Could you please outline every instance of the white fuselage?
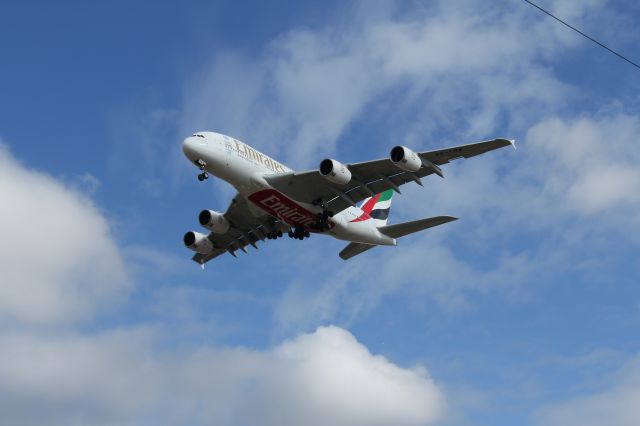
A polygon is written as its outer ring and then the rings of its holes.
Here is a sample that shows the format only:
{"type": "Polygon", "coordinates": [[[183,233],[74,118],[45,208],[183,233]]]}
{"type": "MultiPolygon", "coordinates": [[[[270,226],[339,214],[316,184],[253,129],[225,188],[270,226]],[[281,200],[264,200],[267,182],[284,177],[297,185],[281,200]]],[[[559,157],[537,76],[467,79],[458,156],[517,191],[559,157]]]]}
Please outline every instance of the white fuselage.
{"type": "MultiPolygon", "coordinates": [[[[184,154],[192,163],[203,166],[207,172],[231,184],[241,195],[247,199],[252,211],[256,216],[269,215],[289,226],[303,228],[313,232],[319,232],[310,228],[317,214],[323,212],[320,206],[300,202],[291,199],[269,185],[264,178],[265,175],[289,173],[294,171],[289,168],[238,140],[222,134],[211,132],[199,132],[183,140],[182,147],[184,154]]],[[[328,230],[319,233],[328,234],[338,239],[354,242],[379,245],[395,245],[396,241],[380,232],[372,219],[363,216],[364,212],[359,207],[350,207],[329,219],[328,230]]]]}

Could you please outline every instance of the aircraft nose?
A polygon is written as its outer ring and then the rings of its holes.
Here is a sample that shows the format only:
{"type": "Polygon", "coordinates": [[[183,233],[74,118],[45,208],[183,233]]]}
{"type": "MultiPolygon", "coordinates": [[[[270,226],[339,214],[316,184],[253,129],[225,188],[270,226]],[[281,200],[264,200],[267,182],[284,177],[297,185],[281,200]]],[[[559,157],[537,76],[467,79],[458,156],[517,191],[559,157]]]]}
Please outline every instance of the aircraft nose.
{"type": "Polygon", "coordinates": [[[182,150],[185,156],[189,159],[193,161],[197,155],[196,150],[196,143],[193,136],[188,136],[190,137],[185,138],[182,143],[182,150]]]}

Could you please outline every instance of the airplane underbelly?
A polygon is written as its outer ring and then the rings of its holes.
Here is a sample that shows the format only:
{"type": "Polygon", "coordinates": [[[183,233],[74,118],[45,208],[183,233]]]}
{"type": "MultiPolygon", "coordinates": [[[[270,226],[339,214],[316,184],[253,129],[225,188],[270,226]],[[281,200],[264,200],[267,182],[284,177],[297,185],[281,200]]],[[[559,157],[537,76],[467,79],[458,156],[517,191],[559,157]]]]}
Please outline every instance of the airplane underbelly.
{"type": "MultiPolygon", "coordinates": [[[[298,203],[282,194],[274,189],[261,189],[250,194],[248,198],[253,204],[270,215],[293,227],[312,228],[317,220],[317,214],[321,212],[320,208],[316,206],[307,206],[302,203],[298,203]]],[[[333,226],[331,220],[328,225],[333,226]]]]}

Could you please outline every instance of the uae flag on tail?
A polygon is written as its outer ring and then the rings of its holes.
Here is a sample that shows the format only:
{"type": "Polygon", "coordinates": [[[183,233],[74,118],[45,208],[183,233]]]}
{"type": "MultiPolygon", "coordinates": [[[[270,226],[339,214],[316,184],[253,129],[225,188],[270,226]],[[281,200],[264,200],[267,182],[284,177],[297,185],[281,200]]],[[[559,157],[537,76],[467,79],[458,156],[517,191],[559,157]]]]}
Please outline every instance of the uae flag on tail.
{"type": "Polygon", "coordinates": [[[394,190],[390,189],[367,199],[363,203],[361,207],[364,213],[368,214],[375,222],[377,227],[386,225],[389,214],[393,192],[394,190]]]}

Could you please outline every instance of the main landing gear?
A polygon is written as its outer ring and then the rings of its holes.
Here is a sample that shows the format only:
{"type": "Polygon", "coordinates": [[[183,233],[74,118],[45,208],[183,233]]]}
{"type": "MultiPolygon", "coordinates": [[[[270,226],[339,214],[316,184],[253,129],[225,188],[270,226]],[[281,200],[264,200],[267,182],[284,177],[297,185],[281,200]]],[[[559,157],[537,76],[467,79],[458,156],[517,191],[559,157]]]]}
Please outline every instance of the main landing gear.
{"type": "Polygon", "coordinates": [[[200,173],[197,177],[199,181],[203,181],[207,179],[208,179],[209,175],[205,170],[204,172],[200,173]]]}
{"type": "Polygon", "coordinates": [[[289,230],[288,234],[290,238],[293,238],[301,240],[311,237],[309,231],[305,230],[306,229],[299,227],[297,227],[292,230],[289,230]]]}
{"type": "Polygon", "coordinates": [[[324,199],[320,198],[311,203],[321,208],[323,212],[316,214],[316,220],[309,227],[314,230],[321,232],[323,232],[329,229],[328,224],[328,219],[334,216],[334,213],[328,209],[328,205],[324,199]]]}
{"type": "Polygon", "coordinates": [[[323,212],[317,214],[317,218],[315,223],[313,224],[313,228],[318,230],[320,231],[324,231],[328,229],[328,219],[334,215],[332,211],[323,210],[323,212]]]}
{"type": "Polygon", "coordinates": [[[274,231],[266,234],[266,238],[274,240],[279,238],[283,236],[283,234],[282,232],[278,230],[279,231],[274,231]]]}

